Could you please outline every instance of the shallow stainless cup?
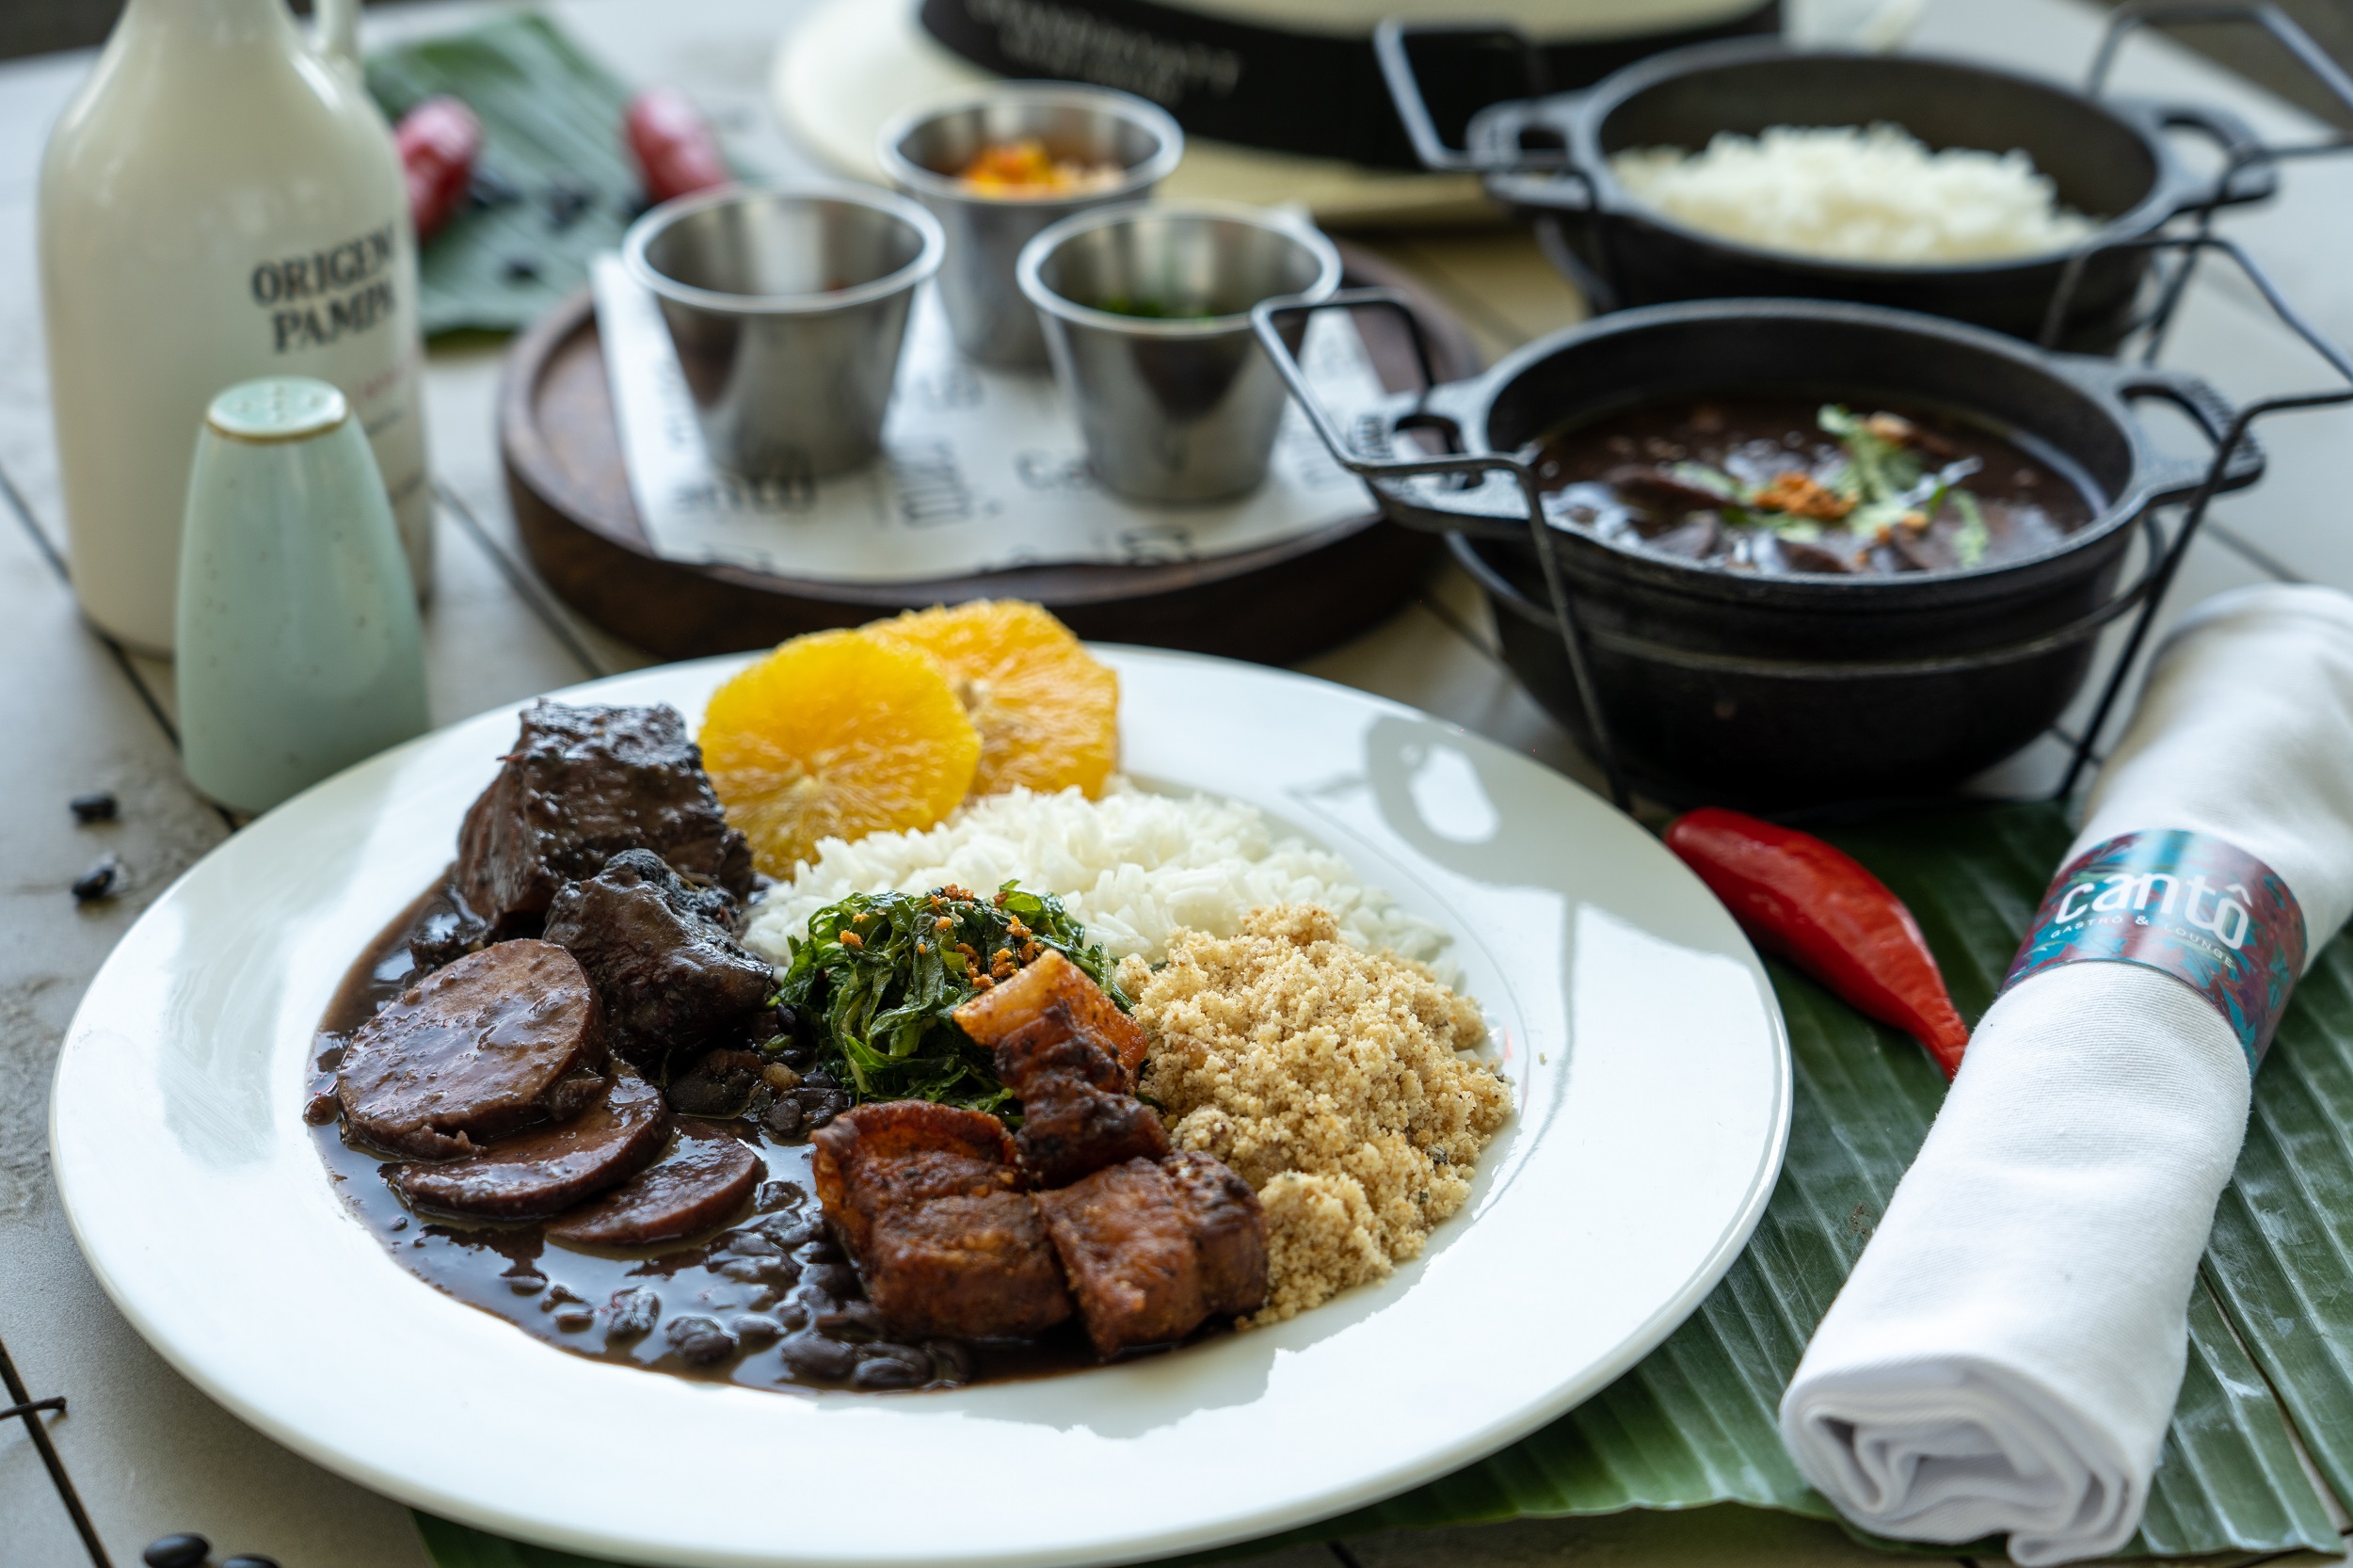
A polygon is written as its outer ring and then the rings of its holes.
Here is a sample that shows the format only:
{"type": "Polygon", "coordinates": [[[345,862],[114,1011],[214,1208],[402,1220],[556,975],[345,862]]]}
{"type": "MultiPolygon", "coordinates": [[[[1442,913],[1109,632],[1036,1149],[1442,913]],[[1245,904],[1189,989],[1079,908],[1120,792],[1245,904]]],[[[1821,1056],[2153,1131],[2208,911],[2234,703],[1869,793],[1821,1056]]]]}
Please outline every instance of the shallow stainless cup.
{"type": "Polygon", "coordinates": [[[939,288],[959,349],[974,360],[996,365],[1044,367],[1048,361],[1035,315],[1021,294],[1014,273],[1020,250],[1039,231],[1075,213],[1144,199],[1181,161],[1184,138],[1174,119],[1145,100],[1116,90],[1055,83],[1007,83],[965,99],[902,117],[883,130],[876,155],[890,178],[941,220],[949,250],[939,288]],[[960,174],[986,146],[1037,140],[1056,158],[1119,166],[1127,171],[1115,184],[1076,195],[994,196],[967,188],[960,174]]]}
{"type": "Polygon", "coordinates": [[[850,185],[785,188],[729,187],[680,199],[648,212],[630,229],[622,248],[628,271],[655,295],[680,359],[712,458],[724,468],[759,479],[808,479],[856,467],[876,456],[915,288],[938,269],[945,245],[938,222],[913,201],[886,192],[850,185]]]}
{"type": "MultiPolygon", "coordinates": [[[[1248,311],[1261,299],[1290,294],[1320,301],[1337,288],[1342,266],[1332,244],[1301,218],[1231,204],[1136,204],[1078,215],[1042,232],[1024,248],[1016,267],[1021,288],[1038,312],[1060,382],[1080,421],[1093,467],[1107,487],[1131,499],[1151,502],[1209,502],[1241,495],[1262,482],[1286,400],[1283,384],[1253,336],[1248,311]]],[[[1303,316],[1285,335],[1295,350],[1305,328],[1303,316]]]]}

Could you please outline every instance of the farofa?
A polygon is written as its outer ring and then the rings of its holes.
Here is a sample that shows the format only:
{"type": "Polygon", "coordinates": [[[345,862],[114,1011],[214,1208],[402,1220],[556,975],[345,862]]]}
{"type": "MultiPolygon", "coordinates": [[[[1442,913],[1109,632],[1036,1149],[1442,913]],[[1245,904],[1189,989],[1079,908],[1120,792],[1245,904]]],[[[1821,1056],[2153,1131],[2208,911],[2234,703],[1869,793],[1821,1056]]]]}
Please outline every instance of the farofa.
{"type": "Polygon", "coordinates": [[[1417,964],[1342,942],[1331,912],[1309,904],[1257,909],[1231,939],[1186,930],[1172,937],[1166,965],[1145,976],[1138,960],[1123,966],[1122,980],[1153,1043],[1142,1091],[1160,1105],[1177,1146],[1212,1153],[1257,1189],[1270,1224],[1270,1296],[1252,1324],[1277,1322],[1417,1256],[1431,1230],[1464,1205],[1476,1159],[1512,1112],[1509,1087],[1486,1065],[1460,1055],[1485,1037],[1479,1010],[1417,964]]]}

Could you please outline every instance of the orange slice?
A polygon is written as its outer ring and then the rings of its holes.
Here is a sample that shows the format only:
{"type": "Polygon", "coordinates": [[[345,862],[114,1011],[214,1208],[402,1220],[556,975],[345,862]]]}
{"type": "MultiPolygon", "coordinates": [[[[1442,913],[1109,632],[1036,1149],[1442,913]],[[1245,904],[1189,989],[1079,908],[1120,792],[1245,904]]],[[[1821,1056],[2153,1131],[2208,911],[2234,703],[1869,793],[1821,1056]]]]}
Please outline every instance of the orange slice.
{"type": "Polygon", "coordinates": [[[929,828],[967,795],[981,751],[980,739],[940,662],[911,643],[836,630],[792,639],[723,685],[710,701],[699,738],[707,770],[730,821],[749,838],[758,868],[773,876],[788,877],[826,836],[854,840],[872,831],[929,828]]]}
{"type": "Polygon", "coordinates": [[[946,667],[979,733],[982,754],[971,787],[975,795],[999,792],[1019,786],[1048,793],[1074,786],[1096,798],[1117,760],[1117,677],[1091,657],[1064,625],[1038,605],[1020,600],[993,600],[907,613],[866,629],[876,636],[917,646],[936,656],[946,667]]]}

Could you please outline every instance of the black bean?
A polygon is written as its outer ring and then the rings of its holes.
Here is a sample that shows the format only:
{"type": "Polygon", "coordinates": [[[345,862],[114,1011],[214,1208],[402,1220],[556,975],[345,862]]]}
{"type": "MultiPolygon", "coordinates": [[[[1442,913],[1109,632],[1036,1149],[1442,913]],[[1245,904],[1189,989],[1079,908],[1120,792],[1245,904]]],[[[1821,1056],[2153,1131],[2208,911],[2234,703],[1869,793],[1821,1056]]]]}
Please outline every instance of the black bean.
{"type": "Polygon", "coordinates": [[[724,1277],[740,1284],[758,1284],[772,1277],[780,1259],[746,1258],[731,1258],[718,1264],[715,1271],[724,1277]]]}
{"type": "Polygon", "coordinates": [[[878,1340],[883,1333],[879,1311],[870,1303],[862,1300],[842,1303],[832,1310],[820,1310],[814,1320],[816,1331],[844,1342],[864,1343],[878,1340]]]}
{"type": "Polygon", "coordinates": [[[312,1126],[324,1126],[331,1124],[336,1118],[339,1111],[339,1100],[332,1092],[316,1094],[306,1103],[303,1113],[304,1122],[312,1126]]]}
{"type": "Polygon", "coordinates": [[[409,1222],[408,1218],[406,1214],[394,1216],[388,1225],[389,1229],[395,1232],[406,1229],[409,1222]]]}
{"type": "Polygon", "coordinates": [[[798,1332],[808,1327],[811,1320],[811,1313],[807,1305],[797,1301],[789,1301],[776,1307],[769,1314],[781,1323],[787,1332],[798,1332]]]}
{"type": "Polygon", "coordinates": [[[510,205],[522,199],[520,190],[511,182],[488,168],[477,167],[472,172],[468,193],[470,200],[476,206],[489,208],[510,205]]]}
{"type": "Polygon", "coordinates": [[[682,1316],[672,1320],[665,1327],[664,1333],[669,1342],[684,1359],[696,1364],[708,1364],[732,1355],[737,1348],[736,1337],[713,1319],[697,1316],[682,1316]]]}
{"type": "Polygon", "coordinates": [[[781,1336],[784,1332],[783,1325],[774,1318],[758,1314],[745,1314],[736,1317],[730,1323],[730,1329],[739,1340],[747,1345],[765,1345],[781,1336]]]}
{"type": "Polygon", "coordinates": [[[560,232],[571,228],[594,204],[597,196],[594,191],[573,183],[558,180],[548,185],[543,198],[551,228],[560,232]]]}
{"type": "Polygon", "coordinates": [[[759,1228],[748,1228],[728,1234],[726,1240],[726,1251],[742,1257],[769,1258],[780,1256],[784,1250],[784,1246],[759,1228]]]}
{"type": "Polygon", "coordinates": [[[932,1358],[927,1352],[909,1346],[891,1344],[876,1344],[863,1347],[853,1380],[856,1386],[867,1388],[903,1388],[916,1386],[929,1380],[933,1367],[932,1358]]]}
{"type": "Polygon", "coordinates": [[[541,264],[536,259],[526,255],[514,255],[504,259],[502,264],[502,275],[508,282],[524,282],[536,280],[541,276],[541,264]]]}
{"type": "Polygon", "coordinates": [[[537,1294],[547,1288],[548,1282],[544,1275],[527,1270],[510,1273],[504,1276],[511,1291],[520,1296],[530,1297],[537,1294]]]}
{"type": "Polygon", "coordinates": [[[615,1292],[610,1302],[610,1336],[616,1338],[641,1336],[650,1332],[659,1320],[661,1304],[659,1296],[650,1289],[640,1288],[615,1292]]]}
{"type": "MultiPolygon", "coordinates": [[[[111,792],[101,791],[77,795],[70,800],[69,807],[76,820],[83,824],[114,820],[118,813],[118,801],[111,792]]],[[[181,1538],[165,1538],[170,1540],[181,1538]]]]}
{"type": "Polygon", "coordinates": [[[859,1285],[855,1272],[845,1264],[832,1263],[809,1264],[804,1268],[801,1278],[805,1288],[822,1292],[837,1298],[848,1298],[856,1291],[859,1285]]]}
{"type": "Polygon", "coordinates": [[[924,1348],[932,1357],[934,1381],[953,1385],[970,1382],[972,1373],[969,1354],[965,1346],[955,1341],[935,1340],[927,1342],[924,1348]]]}
{"type": "Polygon", "coordinates": [[[576,1333],[584,1331],[593,1325],[595,1319],[594,1311],[585,1305],[573,1304],[565,1306],[553,1313],[552,1321],[561,1332],[576,1333]]]}
{"type": "Polygon", "coordinates": [[[142,1553],[142,1561],[150,1568],[201,1568],[210,1555],[210,1544],[203,1536],[191,1533],[180,1533],[160,1538],[148,1545],[142,1553]]]}
{"type": "Polygon", "coordinates": [[[848,1377],[857,1366],[857,1352],[852,1347],[813,1333],[803,1333],[785,1339],[778,1352],[786,1365],[798,1374],[809,1377],[836,1379],[848,1377]]]}
{"type": "Polygon", "coordinates": [[[805,1214],[792,1214],[768,1220],[760,1227],[764,1235],[780,1248],[790,1249],[800,1247],[824,1238],[823,1222],[816,1216],[805,1214]]]}
{"type": "Polygon", "coordinates": [[[77,903],[88,903],[110,897],[114,891],[121,869],[119,861],[114,856],[104,856],[94,863],[71,885],[72,893],[77,903]]]}
{"type": "Polygon", "coordinates": [[[771,1213],[782,1209],[797,1208],[807,1202],[807,1193],[797,1183],[781,1180],[772,1180],[760,1184],[756,1196],[756,1207],[760,1213],[771,1213]]]}
{"type": "Polygon", "coordinates": [[[793,1144],[804,1141],[810,1129],[807,1112],[794,1098],[781,1096],[773,1100],[761,1119],[764,1127],[779,1143],[793,1144]]]}
{"type": "Polygon", "coordinates": [[[551,1286],[540,1303],[541,1310],[546,1311],[569,1304],[584,1304],[585,1299],[560,1282],[551,1286]]]}

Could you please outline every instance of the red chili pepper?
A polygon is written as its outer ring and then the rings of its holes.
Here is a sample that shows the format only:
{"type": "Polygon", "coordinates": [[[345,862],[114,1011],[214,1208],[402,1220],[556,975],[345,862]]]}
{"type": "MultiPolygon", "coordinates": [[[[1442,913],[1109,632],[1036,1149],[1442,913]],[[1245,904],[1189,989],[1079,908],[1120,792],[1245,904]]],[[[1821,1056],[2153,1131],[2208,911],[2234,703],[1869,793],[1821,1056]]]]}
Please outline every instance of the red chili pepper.
{"type": "Polygon", "coordinates": [[[480,122],[471,109],[456,97],[443,95],[424,100],[402,117],[395,133],[395,143],[404,169],[409,208],[419,242],[428,239],[445,224],[466,196],[484,139],[480,122]]]}
{"type": "Polygon", "coordinates": [[[1709,808],[1689,812],[1673,823],[1665,835],[1668,847],[1695,871],[1759,947],[1791,962],[1865,1015],[1913,1033],[1950,1080],[1957,1071],[1969,1037],[1914,917],[1895,894],[1853,858],[1816,837],[1732,811],[1709,808]]]}
{"type": "Polygon", "coordinates": [[[711,130],[688,99],[669,88],[653,88],[639,94],[630,104],[625,119],[626,140],[638,164],[647,196],[657,203],[710,187],[728,184],[734,179],[711,130]]]}

